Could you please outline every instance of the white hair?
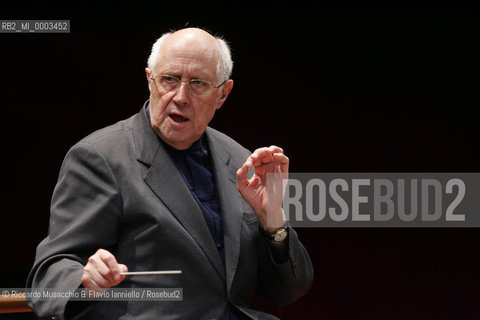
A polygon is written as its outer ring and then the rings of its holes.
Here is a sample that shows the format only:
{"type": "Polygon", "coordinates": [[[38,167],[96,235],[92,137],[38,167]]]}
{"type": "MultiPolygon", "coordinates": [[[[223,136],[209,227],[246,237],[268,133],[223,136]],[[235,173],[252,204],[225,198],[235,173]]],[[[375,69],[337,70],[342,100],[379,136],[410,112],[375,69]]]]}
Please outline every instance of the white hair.
{"type": "MultiPolygon", "coordinates": [[[[218,46],[218,53],[219,59],[217,62],[217,77],[220,83],[230,79],[232,72],[233,67],[233,63],[229,46],[225,40],[220,37],[215,36],[214,38],[217,40],[218,46]]],[[[156,40],[152,47],[151,53],[147,61],[147,65],[150,70],[154,70],[158,61],[158,56],[161,48],[166,38],[172,34],[172,32],[163,33],[162,36],[156,40]]]]}

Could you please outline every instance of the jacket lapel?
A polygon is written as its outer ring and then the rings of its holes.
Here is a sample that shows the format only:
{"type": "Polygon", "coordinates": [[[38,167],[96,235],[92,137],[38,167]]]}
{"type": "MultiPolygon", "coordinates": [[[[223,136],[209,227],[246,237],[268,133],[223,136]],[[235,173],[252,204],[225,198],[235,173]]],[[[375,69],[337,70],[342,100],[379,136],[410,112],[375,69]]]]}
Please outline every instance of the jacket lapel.
{"type": "Polygon", "coordinates": [[[231,286],[238,263],[240,247],[240,237],[243,218],[242,199],[236,187],[236,168],[230,156],[216,139],[212,130],[207,127],[207,134],[209,146],[216,175],[216,182],[222,210],[222,216],[224,231],[224,237],[227,290],[230,291],[231,286]]]}
{"type": "Polygon", "coordinates": [[[147,117],[143,108],[136,120],[134,127],[134,137],[137,148],[137,156],[138,160],[150,166],[145,175],[144,180],[150,188],[166,206],[192,237],[196,242],[215,269],[224,280],[225,278],[225,271],[222,262],[203,216],[202,212],[182,178],[167,152],[163,147],[155,133],[151,127],[147,117]]]}

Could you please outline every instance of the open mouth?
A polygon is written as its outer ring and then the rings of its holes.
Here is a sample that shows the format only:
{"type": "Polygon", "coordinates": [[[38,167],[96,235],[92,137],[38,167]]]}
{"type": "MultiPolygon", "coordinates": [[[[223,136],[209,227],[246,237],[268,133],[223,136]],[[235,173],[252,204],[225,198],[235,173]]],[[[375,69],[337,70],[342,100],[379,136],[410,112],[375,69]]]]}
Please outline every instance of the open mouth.
{"type": "Polygon", "coordinates": [[[171,114],[169,114],[169,116],[173,121],[177,123],[181,123],[189,121],[189,119],[179,114],[173,113],[171,114]]]}

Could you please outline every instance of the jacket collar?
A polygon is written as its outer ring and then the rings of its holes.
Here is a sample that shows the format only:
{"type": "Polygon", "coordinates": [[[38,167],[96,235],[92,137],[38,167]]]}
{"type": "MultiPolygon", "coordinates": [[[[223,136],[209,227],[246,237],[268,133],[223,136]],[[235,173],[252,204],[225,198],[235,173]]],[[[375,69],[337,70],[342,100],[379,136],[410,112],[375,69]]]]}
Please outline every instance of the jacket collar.
{"type": "Polygon", "coordinates": [[[216,131],[208,127],[206,133],[213,164],[222,211],[224,230],[225,252],[225,268],[222,262],[203,216],[202,212],[158,137],[152,128],[146,112],[147,101],[134,119],[133,132],[137,155],[137,160],[150,167],[144,177],[145,182],[158,197],[164,203],[197,243],[220,276],[226,280],[228,292],[231,286],[238,262],[240,247],[240,239],[243,217],[242,199],[236,188],[236,169],[233,164],[232,157],[226,150],[218,138],[216,131]]]}

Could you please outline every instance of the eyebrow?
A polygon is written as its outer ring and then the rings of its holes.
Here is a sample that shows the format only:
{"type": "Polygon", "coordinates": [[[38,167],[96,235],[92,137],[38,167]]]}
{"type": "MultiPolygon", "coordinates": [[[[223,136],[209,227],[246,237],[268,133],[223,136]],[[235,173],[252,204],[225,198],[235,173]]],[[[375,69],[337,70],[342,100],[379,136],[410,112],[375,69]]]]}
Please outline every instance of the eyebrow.
{"type": "Polygon", "coordinates": [[[160,75],[166,75],[175,76],[173,77],[181,78],[181,75],[175,72],[167,71],[162,71],[164,72],[159,72],[160,75]]]}
{"type": "MultiPolygon", "coordinates": [[[[159,73],[157,74],[162,75],[169,75],[174,76],[180,79],[182,78],[182,75],[177,72],[179,71],[175,71],[172,69],[170,69],[171,66],[166,65],[164,70],[160,69],[159,73]]],[[[203,75],[198,73],[189,78],[189,80],[199,80],[210,81],[212,80],[208,80],[208,76],[204,74],[203,75]]],[[[199,70],[197,70],[201,73],[203,71],[199,70]]]]}
{"type": "MultiPolygon", "coordinates": [[[[166,71],[164,72],[160,72],[159,75],[167,75],[175,77],[179,79],[182,79],[182,76],[179,74],[175,72],[172,72],[166,71]]],[[[188,78],[188,81],[193,80],[195,80],[210,81],[206,79],[208,78],[206,77],[200,77],[195,76],[188,78]]]]}

